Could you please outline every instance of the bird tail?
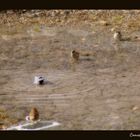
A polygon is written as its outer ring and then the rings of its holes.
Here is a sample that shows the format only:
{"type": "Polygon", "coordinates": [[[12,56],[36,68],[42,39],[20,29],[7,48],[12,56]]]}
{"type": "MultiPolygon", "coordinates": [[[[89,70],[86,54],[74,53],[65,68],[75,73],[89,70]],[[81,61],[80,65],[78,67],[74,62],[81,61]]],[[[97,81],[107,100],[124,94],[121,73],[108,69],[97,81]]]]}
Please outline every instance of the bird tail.
{"type": "Polygon", "coordinates": [[[29,117],[30,116],[26,116],[25,120],[26,119],[28,122],[30,120],[29,117]]]}

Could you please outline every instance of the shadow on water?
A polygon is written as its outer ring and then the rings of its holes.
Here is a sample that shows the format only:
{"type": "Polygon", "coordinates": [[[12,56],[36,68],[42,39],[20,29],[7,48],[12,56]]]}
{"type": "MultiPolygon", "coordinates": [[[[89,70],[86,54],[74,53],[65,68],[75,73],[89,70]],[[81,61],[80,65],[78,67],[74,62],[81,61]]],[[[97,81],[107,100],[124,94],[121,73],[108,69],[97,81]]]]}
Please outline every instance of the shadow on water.
{"type": "Polygon", "coordinates": [[[88,56],[86,57],[80,58],[81,63],[83,61],[94,61],[95,59],[95,57],[92,57],[88,56]]]}
{"type": "Polygon", "coordinates": [[[83,58],[79,60],[83,61],[93,61],[95,59],[91,58],[83,58]]]}
{"type": "Polygon", "coordinates": [[[50,81],[44,81],[43,84],[39,85],[40,86],[49,85],[53,85],[54,83],[50,81]]]}

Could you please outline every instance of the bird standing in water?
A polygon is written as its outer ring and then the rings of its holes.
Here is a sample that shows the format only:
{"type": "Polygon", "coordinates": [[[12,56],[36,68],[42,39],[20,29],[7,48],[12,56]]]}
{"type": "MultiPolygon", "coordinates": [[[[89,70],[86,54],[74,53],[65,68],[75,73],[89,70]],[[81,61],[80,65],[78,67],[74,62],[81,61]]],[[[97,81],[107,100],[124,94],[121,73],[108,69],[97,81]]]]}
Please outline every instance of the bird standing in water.
{"type": "Polygon", "coordinates": [[[74,61],[77,62],[78,62],[79,58],[79,52],[78,52],[74,50],[71,51],[71,56],[74,61]]]}
{"type": "Polygon", "coordinates": [[[113,36],[113,38],[117,41],[121,41],[122,39],[122,35],[120,31],[116,31],[113,36]]]}
{"type": "Polygon", "coordinates": [[[26,120],[30,121],[28,120],[32,121],[36,121],[39,120],[39,113],[37,109],[36,108],[32,108],[29,114],[29,116],[26,116],[26,120]]]}

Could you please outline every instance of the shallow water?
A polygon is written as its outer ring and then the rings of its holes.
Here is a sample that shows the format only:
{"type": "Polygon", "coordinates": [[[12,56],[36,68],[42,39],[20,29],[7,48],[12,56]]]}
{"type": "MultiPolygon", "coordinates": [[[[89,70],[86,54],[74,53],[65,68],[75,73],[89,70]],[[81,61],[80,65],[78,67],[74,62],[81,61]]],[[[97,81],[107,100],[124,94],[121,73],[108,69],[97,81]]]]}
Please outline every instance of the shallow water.
{"type": "Polygon", "coordinates": [[[45,26],[41,27],[36,25],[24,29],[24,31],[20,33],[11,35],[1,35],[0,42],[1,47],[0,52],[1,56],[0,61],[0,77],[1,88],[0,95],[0,105],[6,109],[11,118],[20,119],[24,120],[25,117],[33,106],[37,107],[40,113],[41,119],[52,119],[62,123],[61,129],[73,129],[75,130],[80,129],[84,130],[91,129],[95,130],[114,129],[139,129],[140,127],[138,123],[139,119],[139,111],[135,111],[131,110],[133,106],[138,106],[138,110],[139,110],[139,100],[140,102],[139,93],[139,61],[140,63],[139,41],[125,41],[120,43],[121,50],[117,52],[114,49],[114,42],[109,27],[106,28],[99,25],[94,26],[68,27],[49,27],[45,26]],[[77,50],[81,53],[79,64],[71,65],[70,60],[70,52],[73,48],[77,50]],[[41,87],[33,84],[33,79],[35,75],[42,75],[48,79],[49,83],[41,87]],[[87,56],[83,53],[89,53],[91,56],[87,56]]]}

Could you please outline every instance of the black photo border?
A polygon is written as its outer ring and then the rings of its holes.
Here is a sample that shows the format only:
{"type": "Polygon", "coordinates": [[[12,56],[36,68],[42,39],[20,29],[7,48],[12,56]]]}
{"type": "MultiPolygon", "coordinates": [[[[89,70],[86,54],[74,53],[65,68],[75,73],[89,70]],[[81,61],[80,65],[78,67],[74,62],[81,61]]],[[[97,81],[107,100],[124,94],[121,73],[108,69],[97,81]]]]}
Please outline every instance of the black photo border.
{"type": "Polygon", "coordinates": [[[139,9],[140,7],[140,0],[1,0],[0,9],[35,9],[139,9]]]}
{"type": "MultiPolygon", "coordinates": [[[[131,9],[140,9],[140,0],[1,0],[0,9],[0,10],[15,9],[100,9],[131,9]]],[[[44,140],[42,139],[50,140],[55,139],[60,140],[65,139],[65,140],[69,139],[73,140],[75,139],[77,140],[82,138],[87,140],[90,139],[112,139],[118,139],[123,138],[124,140],[127,139],[134,139],[140,137],[140,131],[130,131],[132,130],[126,131],[108,131],[110,130],[102,131],[96,131],[92,130],[94,131],[27,131],[1,131],[0,134],[0,138],[3,139],[20,139],[33,139],[44,140]]]]}

